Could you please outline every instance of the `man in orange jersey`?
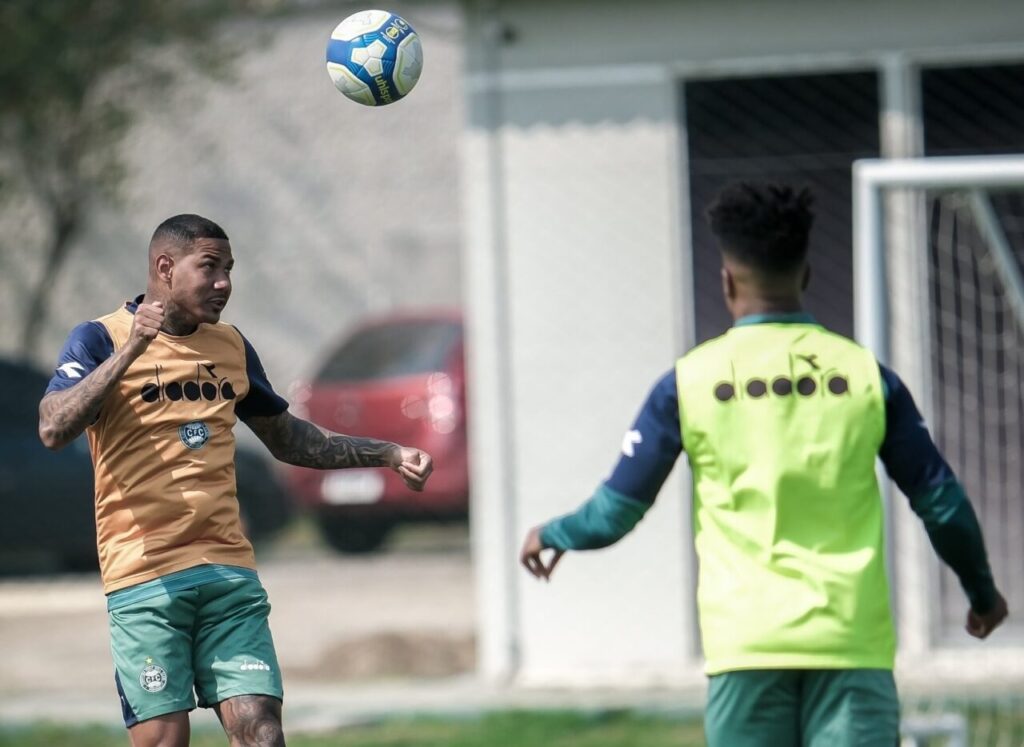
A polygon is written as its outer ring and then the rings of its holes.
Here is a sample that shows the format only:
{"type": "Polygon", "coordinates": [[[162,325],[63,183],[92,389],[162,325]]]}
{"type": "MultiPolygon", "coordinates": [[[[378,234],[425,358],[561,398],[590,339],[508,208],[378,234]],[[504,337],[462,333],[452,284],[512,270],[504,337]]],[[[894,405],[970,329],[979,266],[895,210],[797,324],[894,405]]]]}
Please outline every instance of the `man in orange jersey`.
{"type": "Polygon", "coordinates": [[[188,713],[198,705],[214,708],[233,746],[285,745],[281,725],[282,683],[268,623],[269,603],[255,571],[254,553],[241,528],[234,473],[234,424],[240,417],[281,461],[313,468],[388,467],[399,473],[410,488],[421,491],[433,468],[430,457],[418,449],[330,432],[291,415],[270,384],[254,349],[235,327],[218,321],[231,293],[232,250],[227,235],[216,223],[196,215],[177,215],[157,227],[150,243],[147,292],[105,317],[79,325],[69,335],[40,408],[40,437],[47,447],[58,450],[86,431],[94,464],[98,551],[108,607],[115,680],[133,747],[188,745],[190,731],[188,713]]]}

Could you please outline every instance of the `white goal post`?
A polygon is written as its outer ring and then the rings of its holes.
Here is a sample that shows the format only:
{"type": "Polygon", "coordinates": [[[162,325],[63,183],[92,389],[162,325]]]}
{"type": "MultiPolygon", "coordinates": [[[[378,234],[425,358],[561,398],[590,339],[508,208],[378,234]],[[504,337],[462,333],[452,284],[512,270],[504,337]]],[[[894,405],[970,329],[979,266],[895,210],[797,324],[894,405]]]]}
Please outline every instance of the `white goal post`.
{"type": "MultiPolygon", "coordinates": [[[[960,462],[961,476],[978,508],[989,511],[985,535],[1000,585],[1013,584],[1024,555],[1021,548],[1024,524],[1016,499],[1024,488],[1024,469],[1017,466],[1024,447],[1024,279],[1019,258],[1024,244],[1024,155],[859,160],[853,164],[853,240],[854,330],[856,339],[898,372],[913,393],[933,435],[960,462]]],[[[1013,621],[981,650],[958,643],[951,620],[965,609],[961,593],[940,568],[906,502],[890,500],[887,479],[884,488],[899,649],[897,669],[916,696],[907,698],[902,726],[903,745],[968,744],[968,723],[961,709],[924,694],[934,688],[966,693],[965,682],[1021,681],[1024,641],[1013,621]]],[[[975,729],[1000,730],[994,716],[975,729]]]]}
{"type": "Polygon", "coordinates": [[[1024,284],[1000,229],[982,189],[1024,186],[1024,156],[979,156],[975,157],[941,157],[910,159],[869,159],[856,161],[853,166],[853,262],[854,284],[854,329],[857,340],[875,353],[881,362],[887,362],[889,358],[887,319],[887,272],[885,254],[886,240],[883,214],[885,190],[895,188],[940,189],[969,189],[976,218],[987,234],[995,255],[1000,258],[999,269],[1020,319],[1024,320],[1024,284]]]}
{"type": "MultiPolygon", "coordinates": [[[[861,160],[853,164],[853,219],[854,329],[856,339],[897,372],[907,384],[936,439],[954,457],[960,478],[989,513],[993,559],[1005,575],[1024,558],[1018,535],[1024,532],[1024,519],[1015,512],[1007,497],[1024,489],[1024,469],[1015,469],[1024,435],[1024,283],[1018,257],[1024,242],[1024,155],[861,160]]],[[[950,640],[952,610],[961,600],[924,544],[918,527],[900,501],[885,500],[890,528],[890,570],[895,572],[897,619],[901,652],[915,660],[931,660],[950,640]]]]}

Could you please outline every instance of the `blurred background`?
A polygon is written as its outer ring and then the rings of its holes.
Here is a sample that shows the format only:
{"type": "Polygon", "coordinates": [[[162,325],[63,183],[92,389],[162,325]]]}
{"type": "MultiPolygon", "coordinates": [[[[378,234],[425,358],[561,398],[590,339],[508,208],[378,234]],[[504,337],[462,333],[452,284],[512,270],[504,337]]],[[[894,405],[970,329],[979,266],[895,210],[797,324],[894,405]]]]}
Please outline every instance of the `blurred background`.
{"type": "MultiPolygon", "coordinates": [[[[857,159],[1024,155],[1024,6],[1012,0],[895,0],[821,4],[803,0],[636,0],[403,1],[386,8],[405,17],[423,38],[424,74],[409,98],[382,109],[358,106],[335,91],[323,66],[324,46],[334,24],[363,6],[319,0],[11,1],[0,6],[0,338],[2,411],[0,559],[0,722],[16,730],[46,720],[117,725],[91,519],[91,468],[83,443],[51,455],[35,439],[35,408],[65,334],[77,323],[106,313],[145,288],[145,248],[154,227],[171,214],[197,211],[224,226],[235,252],[234,293],[225,317],[253,342],[275,387],[300,415],[337,430],[414,443],[431,451],[439,467],[427,492],[416,497],[377,470],[325,473],[283,469],[239,426],[239,498],[270,595],[292,724],[309,734],[356,722],[525,710],[530,716],[496,722],[468,744],[532,744],[565,732],[582,744],[697,744],[703,693],[685,464],[676,469],[646,521],[614,550],[565,559],[552,585],[532,584],[515,560],[526,529],[579,504],[613,466],[622,435],[651,384],[687,349],[728,326],[703,209],[722,185],[740,177],[811,185],[817,196],[808,310],[843,335],[856,335],[853,164],[857,159]]],[[[876,310],[891,339],[883,355],[904,378],[980,513],[998,581],[1011,604],[1024,595],[1022,328],[1020,265],[1024,252],[1024,184],[995,191],[973,185],[885,192],[883,301],[876,310]]],[[[908,744],[1024,745],[1024,629],[1014,620],[984,645],[959,632],[965,604],[955,579],[939,567],[901,495],[892,492],[889,541],[908,744]]]]}

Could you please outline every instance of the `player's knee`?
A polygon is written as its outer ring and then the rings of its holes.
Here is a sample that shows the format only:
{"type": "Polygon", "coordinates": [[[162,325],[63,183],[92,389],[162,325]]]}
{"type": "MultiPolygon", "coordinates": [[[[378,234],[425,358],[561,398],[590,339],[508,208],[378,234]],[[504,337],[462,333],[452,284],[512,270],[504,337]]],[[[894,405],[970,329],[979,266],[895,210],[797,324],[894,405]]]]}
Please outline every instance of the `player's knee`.
{"type": "Polygon", "coordinates": [[[127,735],[132,747],[188,747],[188,733],[179,730],[147,731],[141,732],[134,730],[130,730],[127,735]]]}
{"type": "Polygon", "coordinates": [[[284,747],[285,743],[282,728],[280,702],[271,698],[254,698],[243,708],[235,709],[233,717],[225,721],[225,727],[232,747],[284,747]]]}
{"type": "Polygon", "coordinates": [[[228,731],[231,747],[284,747],[285,743],[280,719],[268,714],[267,716],[253,716],[237,724],[228,731]]]}
{"type": "Polygon", "coordinates": [[[137,723],[128,730],[130,744],[134,747],[188,747],[190,738],[190,728],[187,712],[178,712],[157,717],[137,723]]]}
{"type": "Polygon", "coordinates": [[[269,716],[265,718],[253,717],[245,722],[237,724],[229,733],[231,747],[284,747],[285,744],[281,725],[279,720],[269,716]]]}

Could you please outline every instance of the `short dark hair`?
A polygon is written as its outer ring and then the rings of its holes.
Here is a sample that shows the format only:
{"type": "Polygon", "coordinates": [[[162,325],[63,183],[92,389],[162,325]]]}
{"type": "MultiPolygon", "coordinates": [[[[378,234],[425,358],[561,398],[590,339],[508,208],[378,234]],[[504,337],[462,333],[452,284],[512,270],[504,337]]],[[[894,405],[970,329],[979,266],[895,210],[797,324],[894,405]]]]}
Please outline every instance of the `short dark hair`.
{"type": "Polygon", "coordinates": [[[211,220],[195,214],[179,214],[166,219],[155,229],[151,243],[161,240],[169,240],[181,246],[189,246],[198,239],[205,238],[228,240],[227,235],[221,227],[211,220]]]}
{"type": "Polygon", "coordinates": [[[757,271],[773,275],[786,274],[799,268],[806,259],[809,233],[814,217],[812,209],[813,195],[809,188],[797,190],[787,185],[750,182],[737,182],[724,188],[707,211],[707,218],[712,232],[718,240],[722,252],[757,271]]]}

